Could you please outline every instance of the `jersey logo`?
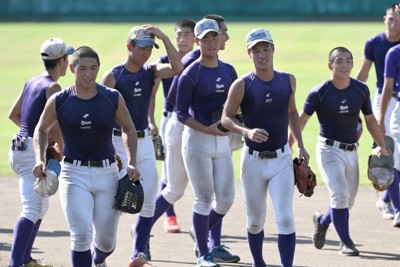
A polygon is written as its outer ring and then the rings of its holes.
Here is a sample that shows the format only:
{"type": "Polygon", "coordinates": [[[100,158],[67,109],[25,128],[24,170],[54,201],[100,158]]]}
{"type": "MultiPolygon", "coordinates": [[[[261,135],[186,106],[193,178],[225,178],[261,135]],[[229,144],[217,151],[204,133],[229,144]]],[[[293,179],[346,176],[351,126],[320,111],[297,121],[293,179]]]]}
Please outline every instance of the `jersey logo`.
{"type": "Polygon", "coordinates": [[[89,118],[89,114],[87,113],[82,116],[82,119],[80,123],[80,129],[85,129],[83,130],[90,129],[91,129],[91,125],[92,123],[90,119],[89,118]]]}
{"type": "Polygon", "coordinates": [[[225,89],[225,85],[223,84],[219,84],[217,83],[221,82],[221,77],[218,77],[216,80],[216,88],[215,92],[218,93],[223,93],[225,92],[224,87],[225,89]]]}
{"type": "Polygon", "coordinates": [[[141,91],[142,93],[142,89],[143,88],[139,87],[140,86],[140,82],[138,80],[135,84],[135,85],[133,89],[134,92],[133,97],[139,97],[142,95],[141,91]]]}
{"type": "Polygon", "coordinates": [[[272,102],[272,98],[270,97],[270,93],[267,93],[266,96],[266,103],[271,103],[272,102]]]}
{"type": "Polygon", "coordinates": [[[347,99],[343,99],[341,102],[341,103],[339,107],[339,114],[342,114],[349,113],[349,107],[350,106],[346,105],[347,101],[347,99]]]}

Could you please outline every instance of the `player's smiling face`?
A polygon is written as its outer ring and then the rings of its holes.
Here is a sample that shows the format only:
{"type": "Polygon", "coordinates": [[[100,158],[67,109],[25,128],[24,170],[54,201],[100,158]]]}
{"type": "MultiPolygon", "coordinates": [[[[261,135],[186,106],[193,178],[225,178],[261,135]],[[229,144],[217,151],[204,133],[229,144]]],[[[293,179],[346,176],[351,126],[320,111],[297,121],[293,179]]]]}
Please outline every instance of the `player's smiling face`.
{"type": "Polygon", "coordinates": [[[274,46],[267,42],[259,42],[250,49],[248,51],[249,56],[251,57],[256,68],[263,68],[261,69],[272,67],[273,64],[273,60],[274,46]]]}
{"type": "Polygon", "coordinates": [[[71,65],[71,71],[74,73],[75,77],[75,84],[83,89],[90,89],[94,87],[92,86],[95,86],[97,75],[99,70],[99,66],[97,61],[95,58],[89,57],[84,57],[80,59],[78,63],[74,68],[72,64],[71,65]]]}
{"type": "Polygon", "coordinates": [[[188,27],[178,27],[175,32],[175,38],[179,54],[185,54],[189,52],[193,49],[194,41],[194,34],[192,30],[188,27]]]}
{"type": "Polygon", "coordinates": [[[206,34],[202,39],[198,40],[202,56],[205,57],[210,57],[217,56],[218,53],[220,48],[220,43],[221,39],[219,34],[215,32],[211,31],[206,34]]]}
{"type": "Polygon", "coordinates": [[[148,60],[150,57],[151,56],[153,47],[152,46],[148,47],[142,47],[138,45],[134,45],[136,46],[130,46],[130,57],[134,62],[140,66],[144,65],[148,60]]]}
{"type": "Polygon", "coordinates": [[[334,56],[332,61],[327,65],[329,65],[329,69],[332,71],[334,76],[340,78],[349,78],[353,67],[353,59],[351,54],[347,52],[340,52],[335,56],[334,56]]]}
{"type": "Polygon", "coordinates": [[[400,34],[400,24],[397,18],[396,19],[397,14],[392,10],[387,10],[386,14],[384,17],[384,22],[386,26],[387,31],[391,34],[396,35],[400,34]]]}

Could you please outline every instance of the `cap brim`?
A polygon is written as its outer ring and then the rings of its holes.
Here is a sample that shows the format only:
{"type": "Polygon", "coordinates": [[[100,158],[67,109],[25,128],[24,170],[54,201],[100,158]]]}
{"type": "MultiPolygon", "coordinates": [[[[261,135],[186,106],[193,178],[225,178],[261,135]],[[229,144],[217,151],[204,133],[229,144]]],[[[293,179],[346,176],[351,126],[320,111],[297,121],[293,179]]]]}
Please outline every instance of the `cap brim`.
{"type": "Polygon", "coordinates": [[[395,145],[393,138],[389,136],[385,135],[384,139],[385,145],[386,148],[390,149],[392,153],[394,153],[395,145]]]}
{"type": "Polygon", "coordinates": [[[212,29],[209,29],[205,30],[200,34],[195,37],[198,39],[202,39],[207,33],[212,32],[217,32],[215,33],[220,34],[220,32],[216,30],[212,29]]]}
{"type": "Polygon", "coordinates": [[[248,44],[247,45],[247,49],[250,49],[255,45],[260,42],[266,42],[272,44],[274,43],[269,40],[265,39],[259,39],[254,41],[253,41],[248,44]]]}
{"type": "Polygon", "coordinates": [[[46,169],[51,170],[53,170],[56,174],[58,177],[61,171],[61,167],[60,163],[56,160],[54,159],[50,159],[47,164],[47,165],[46,169]]]}
{"type": "Polygon", "coordinates": [[[135,40],[132,41],[136,42],[134,43],[141,47],[153,47],[157,49],[159,49],[159,45],[152,41],[135,40]]]}
{"type": "Polygon", "coordinates": [[[72,55],[74,52],[75,51],[73,47],[69,46],[67,46],[66,49],[66,55],[72,55]]]}

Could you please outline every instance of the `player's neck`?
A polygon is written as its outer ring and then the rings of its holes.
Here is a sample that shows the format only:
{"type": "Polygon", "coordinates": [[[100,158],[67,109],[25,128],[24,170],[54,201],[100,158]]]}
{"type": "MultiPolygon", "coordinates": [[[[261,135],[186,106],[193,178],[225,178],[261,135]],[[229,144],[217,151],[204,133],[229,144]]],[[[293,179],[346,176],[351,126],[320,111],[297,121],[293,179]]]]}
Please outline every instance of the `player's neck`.
{"type": "Polygon", "coordinates": [[[139,65],[134,62],[128,58],[129,59],[125,60],[124,64],[124,68],[129,71],[133,73],[138,72],[143,65],[139,65]]]}
{"type": "Polygon", "coordinates": [[[218,59],[215,55],[215,57],[206,57],[201,55],[199,59],[200,64],[206,67],[211,67],[209,68],[217,67],[218,65],[218,59]]]}
{"type": "Polygon", "coordinates": [[[271,81],[273,79],[274,75],[274,69],[272,68],[268,68],[262,69],[260,68],[256,68],[255,71],[256,76],[260,79],[264,81],[271,81]]]}
{"type": "Polygon", "coordinates": [[[332,83],[337,89],[341,90],[345,89],[349,87],[351,81],[350,77],[344,78],[337,77],[333,77],[332,79],[332,83]]]}
{"type": "Polygon", "coordinates": [[[49,70],[46,71],[49,76],[56,82],[58,81],[61,76],[57,68],[49,70]]]}
{"type": "Polygon", "coordinates": [[[83,99],[88,99],[93,98],[96,94],[97,96],[97,83],[96,83],[92,86],[85,86],[75,83],[75,84],[73,87],[74,92],[77,97],[83,99]]]}
{"type": "Polygon", "coordinates": [[[396,42],[400,41],[400,32],[396,34],[392,33],[390,33],[387,29],[385,32],[386,39],[390,42],[396,42]]]}

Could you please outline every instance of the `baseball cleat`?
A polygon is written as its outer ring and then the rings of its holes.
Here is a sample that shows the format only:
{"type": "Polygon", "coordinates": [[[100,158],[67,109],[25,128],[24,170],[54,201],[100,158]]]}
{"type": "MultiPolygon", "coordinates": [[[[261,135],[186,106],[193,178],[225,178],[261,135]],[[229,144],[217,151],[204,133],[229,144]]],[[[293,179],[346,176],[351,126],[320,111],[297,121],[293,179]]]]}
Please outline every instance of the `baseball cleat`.
{"type": "Polygon", "coordinates": [[[215,262],[212,256],[209,253],[205,255],[198,258],[197,263],[197,267],[220,267],[220,265],[215,262]]]}
{"type": "Polygon", "coordinates": [[[53,267],[53,265],[43,264],[38,263],[37,260],[33,259],[31,259],[31,261],[27,264],[22,266],[29,267],[53,267]]]}
{"type": "Polygon", "coordinates": [[[339,253],[340,255],[349,256],[359,256],[359,252],[356,248],[354,243],[351,241],[345,243],[341,242],[340,244],[340,248],[339,253]]]}
{"type": "Polygon", "coordinates": [[[320,224],[319,220],[322,216],[323,215],[320,211],[316,211],[313,216],[313,221],[315,228],[312,240],[314,245],[317,249],[322,249],[325,243],[325,241],[327,229],[323,229],[322,225],[320,224]]]}
{"type": "Polygon", "coordinates": [[[212,249],[210,252],[211,255],[216,262],[231,263],[235,263],[239,261],[240,261],[240,257],[236,255],[231,254],[227,249],[229,248],[222,244],[212,248],[212,249]]]}
{"type": "Polygon", "coordinates": [[[393,223],[393,227],[400,227],[400,212],[397,212],[395,216],[394,215],[393,223]]]}
{"type": "Polygon", "coordinates": [[[181,231],[181,229],[177,222],[177,220],[176,216],[169,216],[165,218],[164,224],[164,228],[165,232],[172,233],[180,233],[181,231]]]}
{"type": "Polygon", "coordinates": [[[387,203],[386,203],[380,199],[376,202],[376,206],[381,212],[382,210],[382,216],[384,220],[393,220],[395,216],[393,208],[391,202],[387,203]]]}
{"type": "Polygon", "coordinates": [[[140,252],[135,259],[131,260],[128,264],[128,267],[152,267],[153,265],[152,266],[149,262],[148,264],[148,260],[145,254],[140,252]]]}
{"type": "Polygon", "coordinates": [[[94,267],[107,267],[106,263],[104,261],[103,263],[99,263],[94,265],[94,267]]]}

